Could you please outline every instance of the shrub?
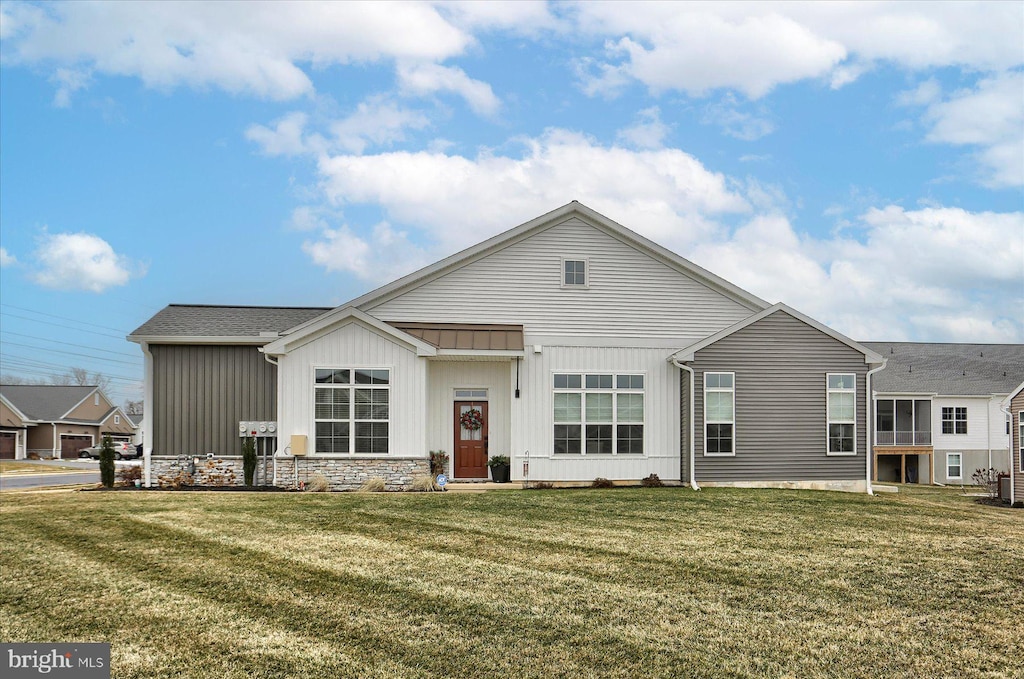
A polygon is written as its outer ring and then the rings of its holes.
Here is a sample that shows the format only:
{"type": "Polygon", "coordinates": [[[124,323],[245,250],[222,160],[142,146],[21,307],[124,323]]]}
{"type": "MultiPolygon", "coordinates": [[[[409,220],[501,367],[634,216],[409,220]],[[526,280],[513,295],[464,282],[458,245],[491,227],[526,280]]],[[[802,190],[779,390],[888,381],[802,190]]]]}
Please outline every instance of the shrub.
{"type": "Polygon", "coordinates": [[[419,475],[414,477],[411,486],[411,490],[419,492],[432,492],[440,489],[436,482],[436,477],[431,475],[419,475]]]}
{"type": "Polygon", "coordinates": [[[133,465],[131,466],[123,467],[117,471],[117,477],[121,484],[127,486],[133,486],[136,481],[141,481],[142,477],[142,467],[140,466],[133,465]]]}
{"type": "Polygon", "coordinates": [[[653,473],[641,480],[641,485],[644,487],[663,487],[664,485],[657,474],[653,473]]]}
{"type": "Polygon", "coordinates": [[[245,485],[250,486],[254,486],[254,479],[257,461],[256,448],[256,441],[254,437],[250,436],[246,436],[243,440],[242,448],[243,450],[243,472],[245,485]]]}
{"type": "Polygon", "coordinates": [[[596,488],[614,488],[614,483],[607,479],[602,477],[598,477],[592,482],[591,487],[596,488]]]}
{"type": "Polygon", "coordinates": [[[978,468],[971,477],[976,485],[981,486],[987,493],[990,499],[994,499],[998,498],[999,490],[999,480],[1000,474],[995,468],[982,469],[978,468]]]}
{"type": "Polygon", "coordinates": [[[439,450],[435,451],[430,451],[430,473],[432,477],[445,473],[449,459],[449,455],[444,450],[439,450]]]}
{"type": "Polygon", "coordinates": [[[327,478],[322,472],[316,472],[310,481],[306,484],[305,489],[309,492],[328,492],[330,488],[329,480],[327,478]]]}
{"type": "Polygon", "coordinates": [[[384,479],[379,477],[375,477],[369,479],[362,484],[360,488],[360,492],[381,492],[385,490],[386,485],[384,479]]]}
{"type": "Polygon", "coordinates": [[[100,453],[99,465],[102,485],[108,488],[113,488],[115,481],[115,468],[114,459],[115,453],[110,436],[104,436],[100,453]]]}
{"type": "Polygon", "coordinates": [[[35,452],[31,452],[27,454],[27,459],[34,460],[39,460],[40,458],[39,454],[35,452]]]}
{"type": "Polygon", "coordinates": [[[505,455],[495,455],[489,457],[488,462],[488,467],[492,467],[506,465],[510,465],[510,460],[509,456],[505,455]]]}

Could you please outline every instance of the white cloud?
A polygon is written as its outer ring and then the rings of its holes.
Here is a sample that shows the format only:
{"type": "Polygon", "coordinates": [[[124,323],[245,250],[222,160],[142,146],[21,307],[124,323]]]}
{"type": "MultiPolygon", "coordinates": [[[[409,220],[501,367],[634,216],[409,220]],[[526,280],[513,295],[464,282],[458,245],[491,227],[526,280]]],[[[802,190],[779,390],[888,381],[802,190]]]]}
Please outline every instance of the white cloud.
{"type": "Polygon", "coordinates": [[[984,172],[982,183],[993,187],[1024,186],[1024,72],[1017,71],[998,75],[980,80],[974,88],[954,93],[948,99],[931,103],[924,118],[932,126],[926,138],[930,142],[980,147],[975,157],[984,172]]]}
{"type": "Polygon", "coordinates": [[[720,126],[725,134],[744,141],[753,141],[772,133],[775,128],[774,124],[765,117],[766,113],[762,109],[758,114],[750,113],[740,110],[740,104],[732,93],[726,93],[719,101],[707,105],[702,118],[702,123],[720,126]]]}
{"type": "Polygon", "coordinates": [[[51,82],[57,84],[58,88],[54,96],[53,105],[58,108],[66,108],[70,106],[72,95],[79,90],[85,88],[89,83],[91,79],[91,74],[87,71],[65,68],[57,68],[51,78],[51,82]]]}
{"type": "Polygon", "coordinates": [[[757,216],[726,239],[701,243],[691,254],[696,262],[767,299],[787,303],[857,339],[905,339],[959,341],[1022,341],[1024,324],[1014,310],[1020,308],[1024,279],[1024,213],[972,213],[956,208],[929,208],[910,212],[895,205],[866,211],[856,222],[859,238],[837,236],[821,240],[798,234],[787,219],[779,215],[757,216]]]}
{"type": "Polygon", "coordinates": [[[17,263],[16,257],[8,252],[5,247],[0,247],[0,267],[5,267],[13,265],[17,263]]]}
{"type": "Polygon", "coordinates": [[[442,17],[434,7],[424,3],[339,3],[333,2],[125,3],[75,2],[39,6],[11,2],[1,8],[6,58],[10,63],[49,64],[110,75],[138,77],[149,86],[168,89],[181,85],[200,88],[211,87],[280,101],[312,93],[313,85],[300,65],[321,66],[390,59],[437,61],[461,54],[474,38],[442,17]]]}
{"type": "Polygon", "coordinates": [[[330,126],[334,141],[341,149],[356,153],[362,153],[369,145],[388,146],[397,142],[406,141],[405,130],[420,130],[430,126],[430,121],[424,113],[406,108],[382,98],[374,97],[359,104],[356,110],[346,118],[334,122],[330,126]]]}
{"type": "Polygon", "coordinates": [[[664,139],[670,131],[670,127],[661,121],[659,108],[655,106],[639,111],[634,125],[620,130],[617,134],[617,139],[627,145],[640,149],[657,149],[663,146],[664,139]]]}
{"type": "Polygon", "coordinates": [[[507,1],[490,0],[484,3],[477,0],[446,1],[437,8],[457,26],[469,30],[508,30],[527,35],[533,35],[543,30],[553,30],[559,28],[560,20],[550,13],[548,3],[542,0],[517,0],[507,1]]]}
{"type": "Polygon", "coordinates": [[[902,91],[897,94],[896,101],[899,105],[906,106],[926,106],[935,102],[941,97],[941,86],[935,78],[930,78],[920,83],[917,87],[910,90],[902,91]]]}
{"type": "Polygon", "coordinates": [[[306,240],[301,247],[313,262],[331,272],[348,272],[364,280],[382,283],[393,280],[428,264],[431,260],[424,250],[410,242],[406,233],[392,229],[388,223],[382,222],[373,227],[368,237],[364,238],[352,232],[350,228],[344,225],[336,229],[323,227],[318,240],[306,240]]]}
{"type": "Polygon", "coordinates": [[[369,156],[341,155],[320,159],[321,188],[331,204],[379,204],[392,222],[419,227],[422,237],[436,246],[434,254],[449,254],[467,245],[467,233],[472,233],[474,242],[577,198],[601,212],[642,227],[659,242],[682,246],[718,229],[715,217],[748,211],[751,205],[720,174],[709,171],[691,155],[675,149],[634,151],[615,146],[605,147],[580,134],[554,129],[535,139],[521,139],[525,152],[519,157],[502,156],[483,150],[475,158],[424,152],[395,152],[369,156]]]}
{"type": "Polygon", "coordinates": [[[428,95],[438,92],[451,92],[461,96],[474,111],[481,115],[494,116],[500,107],[500,101],[494,94],[490,86],[482,81],[472,79],[460,68],[420,62],[399,64],[397,73],[400,87],[404,93],[420,96],[428,95]]]}
{"type": "Polygon", "coordinates": [[[53,234],[43,233],[34,256],[34,264],[37,268],[32,278],[43,287],[64,290],[84,290],[99,293],[111,287],[125,285],[134,274],[140,276],[143,272],[125,257],[116,253],[108,243],[98,236],[86,233],[63,233],[53,234]]]}
{"type": "Polygon", "coordinates": [[[398,239],[378,227],[366,234],[352,221],[340,230],[318,224],[319,236],[306,241],[305,250],[318,264],[381,283],[414,268],[376,259],[389,242],[417,263],[431,262],[575,198],[767,300],[784,301],[854,338],[980,341],[1024,341],[1024,325],[1016,311],[1024,302],[1024,213],[973,212],[940,206],[911,210],[883,203],[844,220],[846,227],[829,236],[817,237],[798,231],[782,211],[790,208],[781,188],[750,179],[739,180],[709,171],[698,160],[676,149],[641,150],[604,146],[580,134],[554,129],[535,139],[521,139],[526,151],[518,155],[482,151],[474,157],[421,152],[322,157],[319,167],[323,195],[331,206],[375,205],[404,230],[398,239]]]}
{"type": "Polygon", "coordinates": [[[1020,37],[1024,31],[1024,17],[1015,3],[787,3],[783,2],[721,3],[604,2],[575,4],[572,13],[580,32],[606,38],[619,50],[604,63],[590,64],[583,79],[586,92],[599,92],[604,84],[621,90],[623,77],[634,78],[656,91],[674,89],[699,97],[721,88],[736,90],[753,99],[760,98],[779,85],[824,77],[834,89],[852,82],[881,60],[909,70],[951,66],[980,71],[997,71],[1021,65],[1020,37]]]}
{"type": "Polygon", "coordinates": [[[246,138],[258,144],[265,155],[272,156],[290,156],[301,155],[309,152],[313,149],[305,137],[304,133],[308,118],[307,114],[300,112],[292,112],[277,120],[273,128],[255,124],[250,126],[245,133],[246,138]]]}

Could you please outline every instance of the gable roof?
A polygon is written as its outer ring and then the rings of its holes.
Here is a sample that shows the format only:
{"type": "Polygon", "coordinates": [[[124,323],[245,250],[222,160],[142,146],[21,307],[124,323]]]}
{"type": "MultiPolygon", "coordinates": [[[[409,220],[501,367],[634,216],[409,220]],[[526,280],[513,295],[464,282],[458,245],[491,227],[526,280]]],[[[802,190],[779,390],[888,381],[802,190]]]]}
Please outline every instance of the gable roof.
{"type": "Polygon", "coordinates": [[[766,309],[743,320],[673,354],[670,358],[682,362],[694,360],[695,353],[777,312],[783,312],[865,355],[865,363],[880,365],[884,363],[883,357],[864,345],[860,344],[823,324],[782,303],[778,303],[766,309]]]}
{"type": "Polygon", "coordinates": [[[62,419],[79,404],[99,389],[95,386],[35,385],[0,385],[0,391],[7,400],[30,419],[40,421],[56,421],[62,419]]]}
{"type": "Polygon", "coordinates": [[[123,421],[127,421],[127,424],[131,426],[134,430],[138,428],[137,424],[128,417],[119,406],[113,406],[105,415],[100,418],[100,425],[102,425],[114,415],[117,414],[121,416],[123,421]]]}
{"type": "Polygon", "coordinates": [[[351,306],[346,306],[334,309],[300,326],[301,330],[295,330],[263,346],[259,350],[269,355],[281,355],[339,327],[350,322],[356,322],[381,336],[389,337],[414,349],[418,356],[433,356],[437,354],[437,348],[417,337],[410,335],[351,306]]]}
{"type": "Polygon", "coordinates": [[[1024,390],[1024,382],[1023,382],[1008,394],[1005,399],[1004,398],[1000,405],[1007,409],[1008,409],[1013,399],[1024,390]]]}
{"type": "Polygon", "coordinates": [[[768,306],[767,302],[586,206],[574,200],[565,205],[394,281],[352,300],[345,305],[364,309],[376,305],[516,243],[536,233],[556,225],[572,217],[576,217],[626,243],[687,276],[711,288],[753,311],[759,311],[768,306]]]}
{"type": "Polygon", "coordinates": [[[877,392],[890,393],[955,395],[989,395],[1010,393],[1024,378],[1024,344],[981,344],[890,342],[864,342],[887,359],[887,368],[874,376],[873,387],[877,392]]]}
{"type": "Polygon", "coordinates": [[[201,338],[213,343],[267,343],[278,333],[311,320],[331,310],[334,307],[287,307],[198,305],[170,304],[128,335],[129,341],[189,342],[201,338]],[[273,333],[269,337],[260,333],[273,333]]]}
{"type": "MultiPolygon", "coordinates": [[[[2,403],[10,409],[16,417],[20,419],[22,423],[24,423],[31,419],[13,403],[0,391],[0,403],[2,403]]],[[[11,424],[16,424],[12,422],[11,424]]]]}

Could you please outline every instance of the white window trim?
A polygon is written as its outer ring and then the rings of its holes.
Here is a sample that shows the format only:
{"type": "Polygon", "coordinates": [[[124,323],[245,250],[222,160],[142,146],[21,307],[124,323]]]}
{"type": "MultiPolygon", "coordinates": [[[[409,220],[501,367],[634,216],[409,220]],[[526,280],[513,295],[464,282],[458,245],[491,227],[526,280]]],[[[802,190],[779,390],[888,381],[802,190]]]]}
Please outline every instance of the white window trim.
{"type": "Polygon", "coordinates": [[[1024,409],[1018,413],[1018,437],[1019,469],[1021,473],[1024,473],[1024,409]]]}
{"type": "Polygon", "coordinates": [[[703,455],[709,457],[736,457],[737,422],[736,403],[736,372],[722,371],[705,371],[702,376],[703,386],[703,455]],[[732,392],[732,420],[728,422],[708,422],[707,415],[707,396],[709,389],[707,385],[707,375],[732,375],[732,387],[727,389],[719,387],[710,389],[715,392],[732,392]],[[732,424],[732,452],[727,453],[715,452],[708,452],[707,447],[707,424],[732,424]]]}
{"type": "Polygon", "coordinates": [[[620,370],[560,370],[550,370],[549,383],[552,387],[552,399],[548,410],[550,419],[548,428],[549,440],[552,444],[550,457],[554,459],[610,459],[620,457],[626,459],[641,459],[649,457],[648,438],[649,427],[647,423],[648,405],[647,395],[649,382],[646,371],[620,370]],[[612,454],[587,454],[586,449],[586,397],[587,393],[634,394],[642,394],[644,413],[642,422],[618,422],[618,399],[613,395],[612,404],[612,423],[602,422],[595,424],[612,424],[612,454]],[[581,411],[579,424],[581,428],[581,450],[579,454],[554,452],[554,428],[556,424],[573,425],[578,423],[554,422],[554,394],[577,393],[581,395],[581,411]],[[617,429],[618,425],[641,425],[643,429],[643,453],[617,453],[618,433],[617,429]],[[639,375],[643,377],[644,385],[643,389],[618,389],[617,384],[617,375],[639,375]],[[555,374],[576,375],[581,376],[581,386],[577,388],[554,388],[554,378],[555,374]],[[588,375],[612,375],[612,385],[611,389],[594,388],[586,389],[586,377],[588,375]]]}
{"type": "Polygon", "coordinates": [[[947,436],[967,436],[969,428],[968,426],[969,418],[967,406],[940,406],[940,421],[939,434],[947,436]],[[943,432],[945,420],[943,411],[947,409],[952,411],[952,418],[948,421],[952,423],[952,431],[948,433],[943,432]],[[964,424],[964,432],[956,432],[956,423],[961,420],[964,424]],[[964,416],[963,420],[956,419],[956,410],[961,408],[964,412],[964,416]]]}
{"type": "Polygon", "coordinates": [[[560,260],[560,287],[563,289],[589,289],[591,273],[591,266],[589,257],[581,257],[563,256],[560,260]],[[583,261],[585,265],[584,278],[584,282],[582,285],[576,284],[566,284],[565,279],[565,265],[566,261],[583,261]]]}
{"type": "Polygon", "coordinates": [[[114,423],[115,425],[119,425],[121,424],[121,420],[120,415],[115,414],[114,417],[114,423]]]}
{"type": "Polygon", "coordinates": [[[857,433],[857,409],[858,405],[857,394],[857,373],[845,373],[826,373],[826,413],[825,446],[826,456],[840,456],[853,457],[857,455],[858,442],[857,433]],[[830,424],[853,424],[853,452],[831,452],[830,447],[830,424]],[[854,399],[854,415],[852,421],[842,420],[832,420],[830,413],[830,401],[832,392],[843,393],[853,393],[854,399]],[[854,379],[854,387],[850,389],[833,389],[829,387],[830,376],[846,376],[851,374],[854,379]]]}
{"type": "MultiPolygon", "coordinates": [[[[308,449],[309,457],[349,459],[390,459],[395,457],[393,445],[394,431],[393,421],[394,403],[392,397],[395,384],[395,371],[393,366],[385,365],[316,365],[311,367],[310,374],[311,389],[309,389],[310,409],[310,435],[311,444],[308,449]],[[316,451],[316,390],[318,386],[316,375],[316,370],[389,370],[389,385],[362,385],[365,387],[389,390],[388,405],[388,454],[372,453],[355,453],[355,420],[354,416],[349,420],[352,424],[349,435],[349,453],[320,453],[316,451]]],[[[339,385],[355,388],[359,386],[353,383],[349,385],[339,385]]],[[[349,403],[354,415],[354,400],[349,403]]]]}
{"type": "Polygon", "coordinates": [[[94,395],[94,406],[99,406],[100,404],[100,396],[98,392],[97,391],[94,395]]]}
{"type": "Polygon", "coordinates": [[[959,480],[963,480],[963,454],[959,452],[946,452],[946,461],[945,474],[947,479],[959,480]],[[960,468],[960,474],[956,476],[949,475],[950,459],[954,455],[958,457],[958,465],[960,468]]]}

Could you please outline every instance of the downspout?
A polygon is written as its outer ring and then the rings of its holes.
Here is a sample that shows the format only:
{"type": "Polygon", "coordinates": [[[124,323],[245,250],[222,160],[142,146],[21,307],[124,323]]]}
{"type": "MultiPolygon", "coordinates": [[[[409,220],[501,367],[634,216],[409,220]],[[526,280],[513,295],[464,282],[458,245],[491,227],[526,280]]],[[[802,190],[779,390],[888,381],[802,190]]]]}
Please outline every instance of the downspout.
{"type": "MultiPolygon", "coordinates": [[[[1014,446],[1014,432],[1015,432],[1012,414],[1009,408],[1011,404],[1008,401],[1006,409],[1000,403],[1000,410],[1009,418],[1010,428],[1010,434],[1008,438],[1008,451],[1010,486],[1010,502],[1012,506],[1016,500],[1014,478],[1015,480],[1015,473],[1013,456],[1014,446]]],[[[1019,463],[1024,468],[1024,459],[1019,463]]],[[[1020,446],[1024,449],[1024,443],[1020,446]]]]}
{"type": "Polygon", "coordinates": [[[689,373],[689,415],[688,419],[689,439],[689,465],[690,485],[693,490],[700,490],[695,478],[695,436],[694,413],[694,373],[693,369],[685,365],[674,358],[670,358],[672,364],[681,369],[689,373]]]}
{"type": "MultiPolygon", "coordinates": [[[[277,436],[274,437],[276,442],[278,436],[281,436],[281,423],[279,418],[281,401],[281,384],[279,366],[279,362],[264,352],[261,347],[259,352],[263,353],[265,360],[275,367],[277,399],[277,408],[278,412],[275,413],[275,419],[277,422],[277,436]]],[[[273,471],[272,486],[278,486],[278,463],[277,456],[279,449],[279,445],[275,442],[274,451],[272,457],[273,471]]],[[[297,466],[296,469],[296,478],[295,480],[296,486],[298,481],[297,476],[297,466]]]]}
{"type": "Polygon", "coordinates": [[[866,432],[867,436],[866,463],[866,489],[868,495],[874,495],[872,484],[873,436],[873,429],[872,425],[875,411],[874,395],[871,386],[871,379],[874,374],[884,369],[888,361],[883,358],[881,364],[877,367],[866,372],[866,432]]]}
{"type": "Polygon", "coordinates": [[[147,342],[141,341],[140,346],[144,355],[144,367],[145,371],[144,382],[143,409],[143,422],[145,426],[143,430],[143,485],[148,488],[152,487],[152,465],[151,461],[155,418],[155,405],[153,398],[154,361],[147,342]],[[145,415],[148,410],[149,416],[145,415]]]}
{"type": "Polygon", "coordinates": [[[52,457],[57,458],[61,457],[57,454],[58,445],[58,436],[56,424],[55,422],[51,423],[52,429],[52,457]]]}
{"type": "Polygon", "coordinates": [[[988,468],[993,469],[992,458],[991,416],[991,403],[986,403],[986,420],[987,440],[988,462],[988,468]]]}

